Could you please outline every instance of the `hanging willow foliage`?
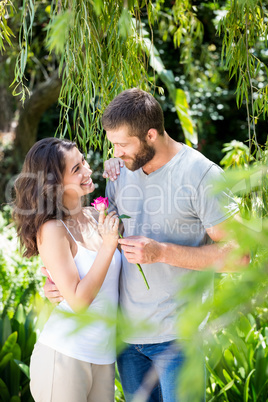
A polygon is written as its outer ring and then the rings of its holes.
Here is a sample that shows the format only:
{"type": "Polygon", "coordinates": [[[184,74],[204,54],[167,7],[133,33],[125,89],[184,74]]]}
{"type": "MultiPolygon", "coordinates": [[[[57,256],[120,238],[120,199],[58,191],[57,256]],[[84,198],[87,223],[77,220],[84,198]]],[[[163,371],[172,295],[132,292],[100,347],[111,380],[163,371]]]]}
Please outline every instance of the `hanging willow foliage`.
{"type": "MultiPolygon", "coordinates": [[[[48,33],[48,46],[62,54],[59,72],[62,77],[62,87],[59,99],[61,106],[61,116],[59,130],[61,136],[65,136],[68,132],[70,137],[75,138],[85,151],[90,147],[102,149],[104,141],[104,153],[107,154],[107,146],[100,121],[101,114],[106,106],[118,93],[127,88],[135,86],[148,90],[148,84],[145,66],[144,54],[141,47],[140,38],[132,34],[134,29],[130,13],[124,7],[123,1],[119,2],[110,1],[100,2],[90,2],[86,0],[61,1],[56,0],[52,7],[52,21],[48,33]],[[65,37],[60,41],[63,30],[65,37]]],[[[139,10],[132,7],[130,12],[137,17],[139,10]]]]}
{"type": "Polygon", "coordinates": [[[230,79],[235,76],[237,84],[236,97],[238,107],[242,106],[244,99],[247,108],[248,128],[250,157],[252,145],[253,141],[258,151],[259,149],[256,132],[256,125],[258,118],[262,115],[264,119],[268,114],[268,67],[259,59],[255,55],[254,48],[258,42],[264,42],[267,48],[268,30],[267,22],[268,18],[268,11],[264,3],[260,0],[244,0],[242,1],[230,1],[227,14],[220,20],[218,28],[219,34],[223,36],[222,57],[222,65],[229,70],[230,79]],[[266,84],[258,88],[254,83],[258,78],[261,67],[266,73],[266,84]]]}
{"type": "MultiPolygon", "coordinates": [[[[197,133],[191,118],[185,93],[180,89],[176,88],[172,71],[166,69],[157,50],[153,44],[153,25],[157,23],[157,18],[165,6],[165,0],[53,0],[50,6],[50,22],[47,33],[47,48],[58,55],[62,86],[59,102],[61,106],[61,115],[58,133],[62,136],[68,135],[79,143],[86,152],[87,147],[104,148],[104,158],[108,153],[108,148],[100,122],[100,117],[103,110],[113,97],[126,88],[137,86],[146,90],[155,90],[154,84],[149,81],[147,73],[149,64],[156,72],[158,76],[166,86],[181,123],[187,144],[197,144],[197,133]],[[145,15],[150,26],[146,33],[140,17],[145,15]]],[[[254,47],[261,41],[267,42],[267,11],[265,4],[260,0],[251,0],[235,1],[227,1],[223,9],[227,11],[225,16],[219,21],[219,33],[223,38],[222,65],[230,71],[230,78],[235,77],[237,84],[237,103],[239,107],[245,102],[248,116],[248,125],[250,145],[253,139],[257,145],[255,125],[259,116],[266,117],[268,110],[268,85],[258,88],[253,84],[258,76],[260,69],[268,74],[267,67],[254,55],[254,47]]],[[[21,20],[18,40],[20,51],[16,61],[13,94],[20,96],[23,102],[29,92],[24,79],[25,68],[29,57],[29,45],[36,10],[43,2],[39,0],[23,0],[21,7],[19,1],[1,0],[0,5],[0,51],[4,51],[6,43],[10,45],[13,33],[6,20],[5,15],[14,13],[16,8],[21,20]]],[[[199,6],[194,6],[190,0],[174,0],[172,8],[174,22],[177,27],[174,36],[174,46],[180,46],[181,62],[190,68],[195,44],[203,39],[203,27],[197,17],[199,6]]]]}
{"type": "Polygon", "coordinates": [[[7,23],[5,16],[7,9],[9,9],[9,11],[12,11],[12,4],[10,0],[2,0],[0,3],[0,51],[5,51],[5,42],[6,42],[11,46],[12,44],[10,38],[10,37],[14,35],[7,23]]]}
{"type": "MultiPolygon", "coordinates": [[[[153,34],[152,25],[157,19],[157,15],[163,2],[159,0],[155,3],[150,0],[141,1],[105,0],[94,1],[88,0],[54,0],[50,6],[50,23],[47,30],[47,48],[57,54],[59,62],[59,73],[62,79],[62,87],[59,99],[61,109],[58,133],[61,137],[68,135],[79,143],[85,152],[90,147],[104,149],[104,159],[108,154],[108,145],[105,138],[100,121],[101,114],[108,103],[120,92],[125,89],[136,86],[146,90],[155,90],[155,85],[149,81],[147,73],[149,64],[157,73],[166,86],[170,97],[173,102],[182,126],[188,145],[197,144],[197,134],[190,113],[185,93],[180,89],[176,89],[173,73],[166,69],[152,41],[153,34]],[[141,15],[147,16],[150,29],[146,31],[141,21],[141,15]]],[[[24,82],[24,75],[29,49],[29,43],[36,10],[40,3],[34,0],[24,0],[20,11],[21,25],[19,36],[19,44],[20,52],[17,58],[13,86],[13,94],[20,96],[23,103],[29,93],[28,89],[24,82]]],[[[9,1],[5,0],[7,8],[9,1]]],[[[158,88],[161,93],[163,88],[158,88]]]]}
{"type": "Polygon", "coordinates": [[[86,2],[79,0],[72,2],[71,11],[68,2],[63,3],[58,1],[54,4],[54,15],[50,29],[48,43],[50,48],[54,49],[62,54],[60,71],[63,76],[63,83],[59,101],[62,107],[61,112],[61,121],[59,129],[62,136],[66,136],[67,130],[72,139],[73,133],[86,152],[87,147],[104,148],[104,157],[107,157],[107,145],[100,122],[100,118],[104,108],[122,90],[135,86],[148,90],[149,84],[147,73],[147,61],[156,70],[167,87],[181,122],[185,137],[188,145],[197,144],[197,136],[194,125],[190,116],[185,94],[182,90],[176,90],[174,83],[174,76],[167,71],[162,63],[158,63],[158,67],[151,61],[155,57],[155,49],[149,34],[142,29],[141,18],[141,10],[146,10],[150,26],[154,23],[157,11],[152,2],[124,1],[112,1],[86,2]],[[65,31],[66,41],[59,39],[65,31]]]}

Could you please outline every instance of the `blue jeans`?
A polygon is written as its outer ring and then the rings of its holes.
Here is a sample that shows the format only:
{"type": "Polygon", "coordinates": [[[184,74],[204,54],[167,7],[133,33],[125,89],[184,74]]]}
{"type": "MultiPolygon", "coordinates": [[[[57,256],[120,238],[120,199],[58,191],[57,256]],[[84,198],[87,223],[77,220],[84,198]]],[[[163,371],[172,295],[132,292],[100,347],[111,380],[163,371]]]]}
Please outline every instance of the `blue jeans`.
{"type": "Polygon", "coordinates": [[[126,401],[153,402],[178,402],[177,390],[178,374],[184,360],[184,355],[175,341],[154,344],[129,344],[125,350],[120,355],[117,360],[118,368],[122,385],[124,392],[126,401]]]}

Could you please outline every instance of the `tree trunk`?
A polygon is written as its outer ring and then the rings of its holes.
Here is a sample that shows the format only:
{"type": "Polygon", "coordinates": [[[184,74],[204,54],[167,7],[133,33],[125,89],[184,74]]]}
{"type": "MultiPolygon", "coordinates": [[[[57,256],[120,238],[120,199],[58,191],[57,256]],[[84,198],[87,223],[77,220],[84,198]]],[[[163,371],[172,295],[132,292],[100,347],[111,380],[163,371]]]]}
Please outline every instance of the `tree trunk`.
{"type": "Polygon", "coordinates": [[[12,92],[9,86],[12,81],[12,75],[13,71],[11,67],[8,68],[6,63],[7,55],[0,55],[0,67],[1,71],[0,84],[0,132],[6,133],[10,131],[14,113],[15,109],[16,99],[12,96],[12,92]]]}
{"type": "Polygon", "coordinates": [[[14,112],[13,111],[12,98],[12,94],[8,90],[5,85],[1,83],[0,86],[0,131],[5,133],[10,131],[14,112]]]}
{"type": "Polygon", "coordinates": [[[21,109],[18,124],[16,128],[16,135],[14,143],[14,151],[17,157],[21,160],[36,141],[38,126],[43,113],[54,103],[57,101],[60,93],[61,84],[61,80],[58,76],[58,72],[56,72],[49,80],[39,85],[21,109]]]}

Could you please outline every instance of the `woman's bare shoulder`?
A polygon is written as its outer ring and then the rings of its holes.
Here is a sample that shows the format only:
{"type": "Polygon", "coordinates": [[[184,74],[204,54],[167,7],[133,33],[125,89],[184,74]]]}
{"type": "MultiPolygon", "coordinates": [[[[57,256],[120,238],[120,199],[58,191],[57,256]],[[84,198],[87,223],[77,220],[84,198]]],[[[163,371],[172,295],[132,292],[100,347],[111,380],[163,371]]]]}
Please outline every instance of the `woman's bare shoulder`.
{"type": "Polygon", "coordinates": [[[40,229],[38,231],[38,237],[40,238],[44,236],[46,237],[49,236],[50,238],[54,238],[63,235],[65,235],[66,229],[65,229],[63,224],[60,220],[52,219],[45,222],[45,223],[41,225],[40,229]]]}
{"type": "Polygon", "coordinates": [[[43,261],[48,261],[47,258],[57,258],[64,259],[70,256],[71,247],[70,242],[70,237],[62,221],[54,219],[46,222],[41,226],[36,237],[38,250],[43,261]]]}

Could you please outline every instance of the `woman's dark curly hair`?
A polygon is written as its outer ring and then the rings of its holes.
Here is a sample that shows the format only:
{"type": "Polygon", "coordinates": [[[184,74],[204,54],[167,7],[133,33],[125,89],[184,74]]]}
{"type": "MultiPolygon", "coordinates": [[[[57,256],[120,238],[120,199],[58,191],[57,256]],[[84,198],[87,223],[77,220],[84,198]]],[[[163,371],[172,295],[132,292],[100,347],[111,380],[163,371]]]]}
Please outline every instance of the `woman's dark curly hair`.
{"type": "Polygon", "coordinates": [[[37,142],[30,150],[26,156],[22,170],[15,183],[15,196],[13,217],[17,226],[17,233],[20,240],[21,246],[25,250],[23,256],[30,257],[38,254],[36,237],[39,229],[46,221],[53,219],[63,219],[70,213],[62,204],[63,187],[62,182],[65,169],[65,152],[70,150],[77,145],[69,140],[54,138],[46,138],[37,142]]]}

